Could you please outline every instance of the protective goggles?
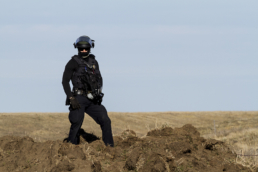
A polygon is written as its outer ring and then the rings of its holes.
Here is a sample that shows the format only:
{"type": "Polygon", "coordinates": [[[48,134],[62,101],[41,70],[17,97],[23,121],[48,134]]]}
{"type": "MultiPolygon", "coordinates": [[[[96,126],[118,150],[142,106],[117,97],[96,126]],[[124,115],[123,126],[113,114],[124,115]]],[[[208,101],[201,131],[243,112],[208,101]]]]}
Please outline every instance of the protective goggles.
{"type": "Polygon", "coordinates": [[[91,49],[89,48],[79,48],[78,46],[78,50],[81,51],[85,50],[88,51],[91,49]]]}

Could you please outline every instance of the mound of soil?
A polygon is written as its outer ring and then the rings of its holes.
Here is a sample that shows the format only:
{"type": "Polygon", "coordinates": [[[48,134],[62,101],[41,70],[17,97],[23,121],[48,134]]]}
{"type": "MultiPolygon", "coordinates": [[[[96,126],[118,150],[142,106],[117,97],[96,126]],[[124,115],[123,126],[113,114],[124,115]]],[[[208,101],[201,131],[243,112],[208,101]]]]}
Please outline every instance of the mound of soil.
{"type": "Polygon", "coordinates": [[[192,125],[188,124],[180,128],[173,129],[169,127],[148,132],[146,137],[142,138],[136,137],[135,131],[127,130],[119,136],[114,136],[115,147],[106,147],[102,141],[98,139],[89,142],[85,141],[84,137],[81,137],[81,142],[78,146],[58,141],[34,142],[32,138],[28,137],[23,137],[5,136],[0,138],[0,172],[8,171],[59,172],[73,171],[92,172],[119,172],[123,171],[154,172],[207,172],[238,172],[242,171],[251,172],[248,168],[235,163],[236,156],[223,142],[212,139],[204,139],[196,129],[192,125]]]}

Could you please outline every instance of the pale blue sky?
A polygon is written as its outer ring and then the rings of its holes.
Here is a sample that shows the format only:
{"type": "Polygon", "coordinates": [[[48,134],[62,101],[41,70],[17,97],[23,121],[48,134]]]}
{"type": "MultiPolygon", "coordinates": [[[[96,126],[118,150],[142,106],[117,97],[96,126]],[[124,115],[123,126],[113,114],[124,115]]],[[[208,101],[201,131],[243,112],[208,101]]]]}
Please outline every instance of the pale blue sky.
{"type": "Polygon", "coordinates": [[[257,20],[258,12],[258,1],[252,0],[211,0],[193,0],[178,1],[169,0],[157,1],[137,0],[123,1],[119,0],[85,1],[80,0],[72,1],[57,0],[53,1],[37,1],[33,0],[19,1],[0,1],[0,87],[1,93],[0,112],[67,112],[68,108],[65,104],[65,94],[61,84],[63,71],[66,64],[77,51],[72,44],[80,35],[87,35],[96,41],[96,46],[92,51],[99,63],[104,80],[104,91],[105,95],[103,103],[109,111],[135,112],[164,111],[220,111],[258,110],[258,57],[258,24],[257,20]]]}

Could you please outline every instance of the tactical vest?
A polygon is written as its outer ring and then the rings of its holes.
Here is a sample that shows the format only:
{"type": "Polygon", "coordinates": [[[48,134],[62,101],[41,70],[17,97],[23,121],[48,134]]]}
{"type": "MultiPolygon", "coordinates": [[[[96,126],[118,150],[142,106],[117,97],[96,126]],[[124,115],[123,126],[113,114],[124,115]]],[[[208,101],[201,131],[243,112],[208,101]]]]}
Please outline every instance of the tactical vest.
{"type": "Polygon", "coordinates": [[[96,89],[101,89],[102,87],[102,78],[99,69],[99,67],[94,55],[90,54],[85,60],[77,55],[76,55],[72,57],[78,64],[79,66],[74,72],[72,78],[73,90],[80,89],[86,92],[90,92],[96,89]]]}

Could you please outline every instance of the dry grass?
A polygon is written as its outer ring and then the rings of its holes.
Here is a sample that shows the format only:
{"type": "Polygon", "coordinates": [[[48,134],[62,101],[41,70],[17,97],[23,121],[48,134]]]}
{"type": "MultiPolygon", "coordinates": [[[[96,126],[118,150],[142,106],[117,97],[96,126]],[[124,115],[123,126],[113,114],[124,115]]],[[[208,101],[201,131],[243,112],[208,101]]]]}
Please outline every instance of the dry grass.
{"type": "MultiPolygon", "coordinates": [[[[111,118],[112,124],[113,134],[116,135],[127,129],[130,129],[135,131],[139,137],[143,136],[150,130],[164,126],[180,127],[186,124],[191,124],[196,127],[203,137],[208,138],[213,138],[224,141],[231,146],[234,151],[239,154],[252,155],[258,155],[258,111],[248,111],[228,112],[216,111],[214,112],[161,112],[139,113],[127,113],[109,112],[109,117],[111,118]]],[[[0,136],[9,135],[28,136],[32,137],[35,141],[41,141],[62,139],[66,137],[69,131],[70,124],[68,118],[68,113],[0,113],[0,136]]],[[[101,131],[99,126],[86,114],[82,128],[87,132],[93,133],[101,138],[101,131]]],[[[257,166],[257,161],[258,157],[254,156],[238,156],[237,161],[244,165],[252,167],[257,166]]]]}

